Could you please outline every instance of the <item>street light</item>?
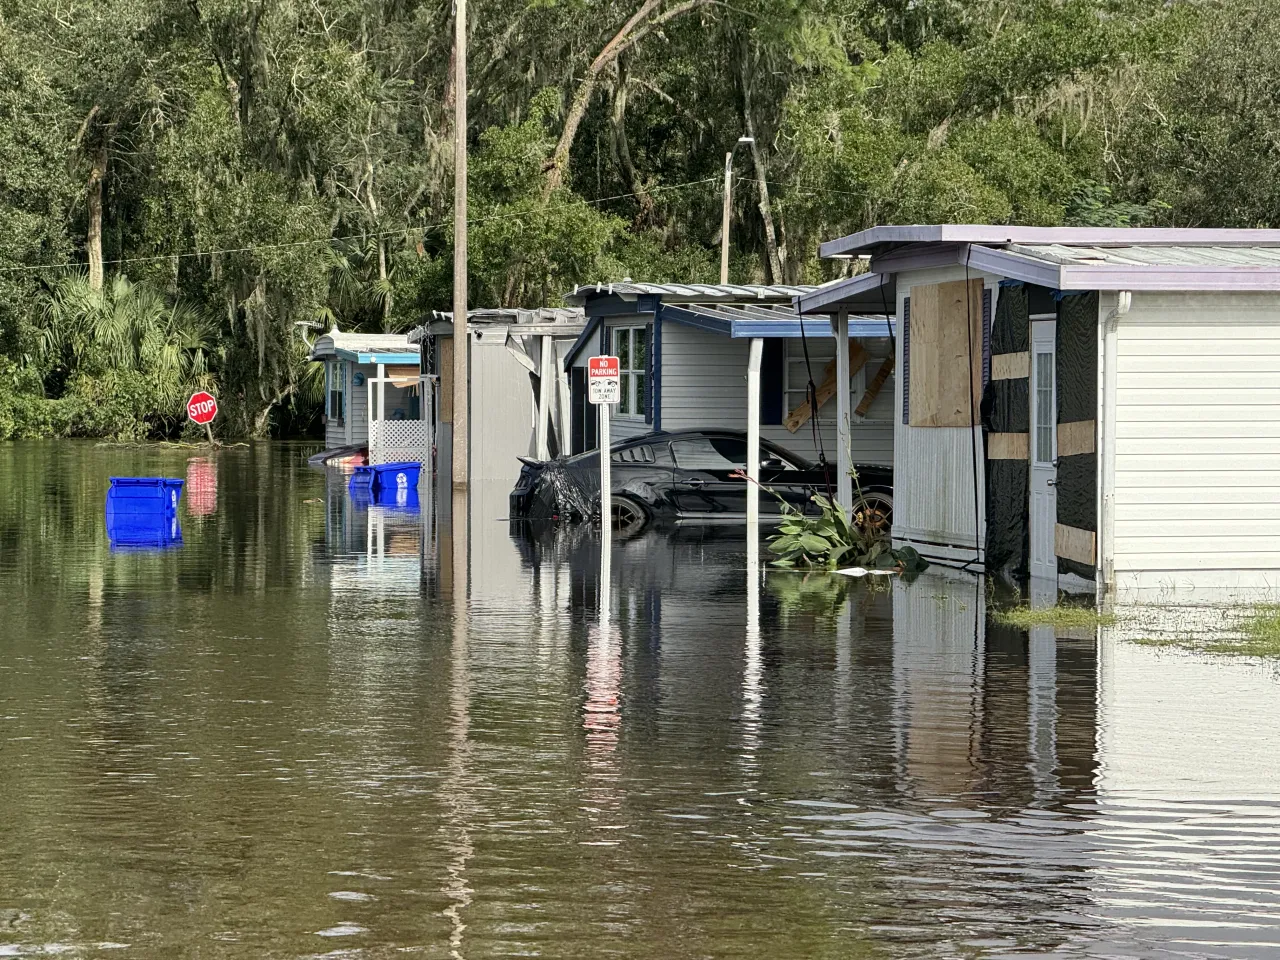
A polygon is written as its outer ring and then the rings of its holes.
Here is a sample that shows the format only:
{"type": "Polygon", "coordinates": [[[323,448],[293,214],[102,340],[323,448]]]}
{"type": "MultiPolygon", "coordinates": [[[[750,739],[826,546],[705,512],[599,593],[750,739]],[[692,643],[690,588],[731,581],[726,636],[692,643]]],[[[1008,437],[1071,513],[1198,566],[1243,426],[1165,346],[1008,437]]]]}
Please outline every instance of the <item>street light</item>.
{"type": "Polygon", "coordinates": [[[721,285],[727,285],[728,281],[729,237],[731,204],[732,166],[734,151],[738,144],[754,143],[754,138],[749,136],[741,136],[731,150],[726,153],[724,176],[725,176],[722,221],[720,281],[721,285]]]}

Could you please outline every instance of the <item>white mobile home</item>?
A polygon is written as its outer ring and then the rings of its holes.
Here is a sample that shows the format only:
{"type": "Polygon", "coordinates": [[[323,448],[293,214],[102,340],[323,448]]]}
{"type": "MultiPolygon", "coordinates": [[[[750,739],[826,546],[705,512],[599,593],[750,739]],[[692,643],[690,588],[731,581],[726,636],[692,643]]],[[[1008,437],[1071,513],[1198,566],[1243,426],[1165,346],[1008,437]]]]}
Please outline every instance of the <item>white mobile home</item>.
{"type": "Polygon", "coordinates": [[[314,341],[308,359],[325,364],[325,445],[328,450],[367,448],[370,463],[420,461],[425,438],[418,346],[402,334],[341,333],[336,328],[314,341]]]}
{"type": "Polygon", "coordinates": [[[893,463],[894,325],[883,306],[843,318],[846,347],[838,350],[837,324],[825,317],[800,319],[792,299],[817,290],[812,287],[623,283],[580,287],[566,300],[584,306],[588,324],[567,358],[572,408],[571,436],[573,453],[596,447],[596,421],[587,399],[586,362],[592,354],[618,355],[622,372],[622,400],[611,411],[611,435],[615,441],[649,432],[707,428],[748,430],[748,379],[754,342],[759,350],[760,436],[811,460],[888,466],[893,463]],[[820,401],[815,419],[809,410],[808,389],[812,378],[820,401]],[[837,388],[842,376],[847,390],[837,388]]]}
{"type": "Polygon", "coordinates": [[[895,542],[913,545],[930,558],[1058,583],[1060,574],[1093,579],[1099,592],[1255,587],[1280,582],[1280,281],[1280,230],[1035,228],[1003,226],[877,227],[822,245],[824,257],[869,257],[869,272],[797,298],[803,315],[856,310],[887,301],[894,304],[901,331],[896,348],[901,377],[895,396],[895,542]]]}

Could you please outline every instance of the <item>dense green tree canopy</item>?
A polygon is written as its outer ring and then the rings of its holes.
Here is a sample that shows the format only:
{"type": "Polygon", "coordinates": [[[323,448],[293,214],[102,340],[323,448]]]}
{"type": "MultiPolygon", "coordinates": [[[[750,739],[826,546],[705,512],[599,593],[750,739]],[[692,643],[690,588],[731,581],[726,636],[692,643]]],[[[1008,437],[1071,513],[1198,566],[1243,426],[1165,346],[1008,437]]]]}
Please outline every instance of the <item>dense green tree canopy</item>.
{"type": "MultiPolygon", "coordinates": [[[[617,279],[715,279],[724,153],[745,133],[756,141],[737,152],[732,277],[763,282],[827,279],[848,266],[816,259],[821,240],[882,222],[1273,224],[1280,215],[1280,25],[1264,0],[589,0],[474,0],[470,8],[471,300],[476,306],[553,304],[576,282],[617,279]]],[[[444,0],[0,0],[0,437],[26,431],[157,433],[181,422],[167,406],[196,377],[217,387],[235,434],[293,429],[315,416],[318,393],[296,325],[399,331],[450,302],[453,138],[452,5],[444,0]],[[138,325],[176,361],[107,361],[75,337],[109,323],[138,325]],[[131,379],[134,400],[121,423],[40,406],[111,394],[119,378],[131,379]]]]}

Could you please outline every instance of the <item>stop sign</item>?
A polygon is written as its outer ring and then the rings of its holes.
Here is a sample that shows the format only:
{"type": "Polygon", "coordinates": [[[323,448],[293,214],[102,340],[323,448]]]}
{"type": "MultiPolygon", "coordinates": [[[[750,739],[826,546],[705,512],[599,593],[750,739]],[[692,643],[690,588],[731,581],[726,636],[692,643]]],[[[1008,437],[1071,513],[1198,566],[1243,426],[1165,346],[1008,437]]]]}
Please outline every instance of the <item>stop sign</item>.
{"type": "Polygon", "coordinates": [[[216,416],[218,409],[217,401],[212,395],[203,390],[192,395],[187,404],[187,411],[189,418],[198,424],[205,425],[210,423],[216,416]]]}

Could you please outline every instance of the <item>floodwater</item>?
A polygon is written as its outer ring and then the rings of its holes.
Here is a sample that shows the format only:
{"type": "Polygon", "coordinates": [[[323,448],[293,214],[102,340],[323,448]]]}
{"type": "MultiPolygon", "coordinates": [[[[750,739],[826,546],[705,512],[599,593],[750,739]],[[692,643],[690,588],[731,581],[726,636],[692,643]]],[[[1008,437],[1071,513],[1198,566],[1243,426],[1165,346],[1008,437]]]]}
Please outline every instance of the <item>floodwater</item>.
{"type": "Polygon", "coordinates": [[[305,467],[302,447],[259,445],[192,460],[189,451],[65,444],[0,444],[0,957],[551,957],[555,958],[1280,957],[1280,687],[1271,665],[1155,650],[1112,637],[1028,635],[987,626],[982,584],[934,570],[909,585],[768,574],[758,592],[747,590],[744,543],[723,529],[686,529],[614,543],[608,622],[601,623],[600,549],[587,530],[536,538],[504,521],[506,490],[478,490],[470,509],[470,594],[459,591],[451,523],[417,512],[352,505],[339,478],[305,467]],[[180,544],[166,550],[111,549],[101,509],[109,475],[185,476],[180,544]]]}

